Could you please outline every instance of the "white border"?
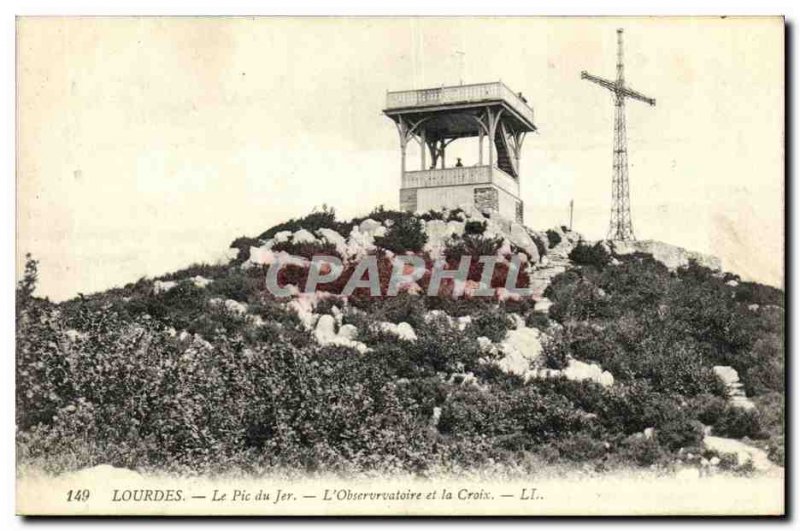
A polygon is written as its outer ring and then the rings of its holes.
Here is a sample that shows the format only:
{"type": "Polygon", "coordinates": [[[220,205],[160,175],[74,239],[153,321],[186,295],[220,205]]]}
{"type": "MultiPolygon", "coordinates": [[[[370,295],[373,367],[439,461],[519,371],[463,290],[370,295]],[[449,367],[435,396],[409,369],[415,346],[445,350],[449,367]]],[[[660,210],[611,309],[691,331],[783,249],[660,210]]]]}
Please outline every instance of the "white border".
{"type": "MultiPolygon", "coordinates": [[[[0,483],[2,529],[18,529],[27,523],[14,515],[14,355],[13,284],[15,277],[14,241],[15,109],[14,73],[15,59],[15,15],[329,15],[350,16],[359,15],[568,15],[786,15],[790,27],[797,23],[800,3],[790,0],[734,0],[701,2],[697,0],[618,1],[562,0],[557,2],[539,3],[508,0],[503,2],[464,0],[450,2],[423,0],[388,1],[372,0],[295,0],[278,4],[267,4],[241,0],[221,1],[140,0],[135,2],[114,3],[101,0],[58,1],[54,0],[29,1],[10,0],[0,5],[0,71],[2,75],[0,106],[0,156],[2,163],[0,203],[0,279],[0,316],[0,355],[3,360],[0,383],[3,401],[1,412],[2,483],[0,483]]],[[[77,526],[115,524],[125,528],[143,524],[158,529],[171,525],[189,526],[228,527],[233,522],[215,520],[138,522],[133,520],[69,521],[39,522],[38,527],[54,527],[65,523],[77,526]]],[[[250,521],[239,524],[275,527],[303,527],[320,524],[320,522],[250,521]]],[[[468,524],[464,521],[432,521],[424,522],[405,521],[389,525],[411,528],[468,524]]],[[[684,528],[699,528],[711,525],[729,526],[731,522],[679,521],[665,525],[684,528]]],[[[353,525],[352,520],[326,521],[323,525],[346,527],[353,525]]],[[[555,526],[556,522],[507,522],[518,525],[555,526]]],[[[787,65],[791,72],[796,63],[792,44],[787,65]]],[[[796,154],[798,141],[795,135],[787,149],[796,154]]],[[[797,233],[797,225],[788,219],[790,238],[797,233]]],[[[618,521],[591,522],[614,527],[618,521]]],[[[792,315],[791,329],[796,330],[798,316],[792,315]]],[[[757,526],[766,522],[745,522],[744,527],[757,526]]],[[[793,361],[793,375],[797,383],[797,361],[793,361]]],[[[797,189],[795,185],[791,197],[797,205],[797,189]]],[[[797,461],[797,447],[793,444],[791,455],[797,461]]],[[[385,522],[363,522],[359,525],[381,525],[385,522]]],[[[790,423],[797,425],[796,406],[790,423]]],[[[498,522],[480,521],[478,525],[496,525],[498,522]]],[[[786,500],[797,511],[796,499],[786,500]]],[[[794,84],[791,96],[796,101],[797,88],[794,84]]],[[[794,299],[795,290],[791,289],[789,296],[794,299]]],[[[567,527],[580,525],[572,521],[567,527]]],[[[792,353],[787,351],[787,359],[791,359],[792,353]]],[[[789,273],[796,273],[796,265],[789,273]]],[[[796,26],[789,30],[796,33],[796,26]]]]}

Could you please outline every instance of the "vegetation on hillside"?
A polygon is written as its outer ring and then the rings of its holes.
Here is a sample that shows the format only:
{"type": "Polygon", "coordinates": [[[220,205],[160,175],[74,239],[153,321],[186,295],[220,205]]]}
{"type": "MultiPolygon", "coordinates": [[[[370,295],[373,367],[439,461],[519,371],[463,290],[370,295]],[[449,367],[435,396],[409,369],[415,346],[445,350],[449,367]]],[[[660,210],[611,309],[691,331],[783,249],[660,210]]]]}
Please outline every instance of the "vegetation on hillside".
{"type": "MultiPolygon", "coordinates": [[[[31,260],[17,290],[17,431],[20,461],[59,471],[106,463],[127,468],[206,472],[237,470],[255,473],[279,469],[346,472],[399,471],[427,474],[491,466],[524,472],[537,470],[545,463],[578,463],[599,470],[617,466],[670,467],[689,456],[714,456],[701,443],[705,425],[721,435],[759,442],[779,464],[783,458],[784,336],[783,292],[766,286],[733,280],[693,264],[673,273],[647,255],[610,256],[604,247],[579,245],[572,254],[573,267],[555,278],[545,294],[554,302],[547,315],[535,312],[533,302],[419,296],[331,298],[321,300],[316,312],[342,315],[342,324],[354,324],[370,352],[361,353],[349,347],[319,345],[291,309],[264,290],[262,267],[241,268],[242,256],[225,266],[197,265],[161,278],[178,284],[160,293],[147,278],[120,288],[55,304],[35,296],[36,262],[31,260]],[[544,354],[555,369],[569,358],[598,363],[616,377],[613,387],[561,378],[527,380],[501,370],[479,344],[479,336],[499,343],[515,323],[511,313],[550,336],[544,354]],[[758,409],[747,411],[729,406],[723,385],[711,370],[715,364],[735,367],[758,409]],[[417,340],[400,339],[377,324],[408,322],[416,332],[417,340]],[[247,305],[246,314],[212,301],[229,300],[247,305]],[[213,281],[199,288],[190,279],[198,274],[213,281]],[[471,317],[462,328],[453,317],[471,317]],[[653,427],[652,438],[642,432],[653,427]]],[[[393,222],[378,244],[379,252],[421,252],[425,239],[417,216],[380,209],[369,217],[393,222]]],[[[330,228],[345,236],[356,221],[340,223],[330,208],[271,228],[257,238],[237,240],[240,250],[285,230],[330,228]]],[[[447,245],[446,257],[484,252],[497,246],[478,223],[447,245]]],[[[455,213],[432,212],[420,218],[446,220],[455,213]]],[[[548,233],[549,247],[559,244],[548,233]]]]}

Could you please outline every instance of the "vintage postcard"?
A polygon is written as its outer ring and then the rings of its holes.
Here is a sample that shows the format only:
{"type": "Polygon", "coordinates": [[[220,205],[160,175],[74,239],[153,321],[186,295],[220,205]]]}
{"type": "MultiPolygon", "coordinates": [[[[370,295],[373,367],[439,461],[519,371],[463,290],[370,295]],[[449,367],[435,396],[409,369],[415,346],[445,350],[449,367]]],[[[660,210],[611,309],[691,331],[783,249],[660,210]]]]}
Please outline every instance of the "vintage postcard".
{"type": "Polygon", "coordinates": [[[25,515],[781,515],[785,514],[784,19],[778,17],[22,17],[17,20],[16,508],[25,515]]]}

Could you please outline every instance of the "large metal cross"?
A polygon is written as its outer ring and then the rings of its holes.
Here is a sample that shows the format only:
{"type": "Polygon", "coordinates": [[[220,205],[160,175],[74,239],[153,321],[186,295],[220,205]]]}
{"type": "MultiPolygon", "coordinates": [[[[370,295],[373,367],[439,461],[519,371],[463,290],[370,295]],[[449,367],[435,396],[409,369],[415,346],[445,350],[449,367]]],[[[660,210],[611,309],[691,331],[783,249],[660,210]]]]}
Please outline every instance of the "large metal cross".
{"type": "Polygon", "coordinates": [[[630,209],[630,197],[628,179],[628,170],[625,113],[625,99],[630,98],[645,102],[651,105],[655,105],[655,99],[650,98],[630,88],[625,85],[623,57],[623,29],[617,29],[617,76],[615,81],[610,81],[590,74],[585,71],[581,71],[581,78],[591,81],[612,92],[615,107],[614,120],[614,140],[611,217],[607,239],[615,240],[635,240],[632,224],[630,209]]]}

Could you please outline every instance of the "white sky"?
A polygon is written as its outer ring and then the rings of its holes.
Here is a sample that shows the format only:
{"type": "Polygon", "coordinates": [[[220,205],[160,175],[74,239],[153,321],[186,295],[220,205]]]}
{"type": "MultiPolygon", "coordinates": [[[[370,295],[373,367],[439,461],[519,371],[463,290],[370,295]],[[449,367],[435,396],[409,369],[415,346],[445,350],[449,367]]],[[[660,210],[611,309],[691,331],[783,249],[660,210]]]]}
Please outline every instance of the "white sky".
{"type": "MultiPolygon", "coordinates": [[[[218,258],[236,236],[257,234],[274,224],[327,202],[344,218],[367,212],[379,204],[398,207],[399,151],[396,128],[381,112],[387,90],[498,80],[525,94],[534,107],[539,134],[529,136],[523,149],[521,179],[527,225],[540,229],[567,222],[569,199],[575,200],[575,228],[591,239],[606,235],[610,203],[612,122],[612,102],[605,90],[580,79],[581,69],[608,78],[614,77],[616,27],[625,28],[627,83],[658,101],[654,108],[635,101],[627,105],[632,212],[637,238],[661,240],[722,257],[725,267],[748,277],[780,286],[783,278],[783,31],[781,19],[585,19],[571,18],[395,19],[52,18],[21,20],[18,24],[18,261],[28,251],[41,261],[40,293],[58,300],[218,258]],[[455,50],[465,51],[463,73],[455,50]]],[[[468,165],[472,151],[463,146],[447,154],[450,162],[462,153],[468,165]]]]}

